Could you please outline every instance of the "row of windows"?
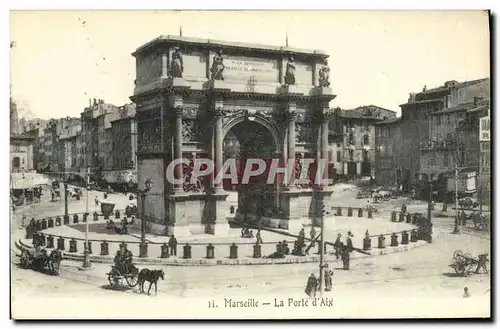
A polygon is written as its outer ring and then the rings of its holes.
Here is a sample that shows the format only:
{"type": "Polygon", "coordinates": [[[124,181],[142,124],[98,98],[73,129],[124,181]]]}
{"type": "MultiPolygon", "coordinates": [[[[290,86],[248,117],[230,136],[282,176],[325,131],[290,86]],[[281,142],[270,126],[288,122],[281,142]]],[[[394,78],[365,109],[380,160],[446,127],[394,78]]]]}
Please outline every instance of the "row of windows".
{"type": "MultiPolygon", "coordinates": [[[[370,152],[366,150],[363,150],[362,153],[362,161],[370,161],[370,152]]],[[[337,151],[336,154],[336,162],[338,163],[342,162],[342,151],[337,151]]],[[[354,161],[354,150],[348,150],[348,161],[354,161]]]]}
{"type": "MultiPolygon", "coordinates": [[[[348,133],[348,141],[347,139],[348,144],[354,145],[356,144],[356,140],[354,132],[353,133],[352,131],[348,133]]],[[[362,141],[362,145],[369,145],[370,141],[370,139],[369,134],[364,134],[363,137],[362,141]]]]}

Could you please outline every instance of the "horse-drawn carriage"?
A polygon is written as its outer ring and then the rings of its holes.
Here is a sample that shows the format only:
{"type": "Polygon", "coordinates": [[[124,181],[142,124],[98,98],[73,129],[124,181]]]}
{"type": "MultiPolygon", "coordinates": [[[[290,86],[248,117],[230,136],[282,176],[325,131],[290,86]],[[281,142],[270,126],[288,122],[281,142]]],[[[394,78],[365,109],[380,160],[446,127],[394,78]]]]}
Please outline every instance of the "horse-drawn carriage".
{"type": "Polygon", "coordinates": [[[479,255],[477,259],[473,258],[470,254],[466,253],[465,254],[460,250],[455,250],[453,254],[453,263],[448,266],[452,267],[455,271],[455,273],[461,276],[468,276],[472,273],[478,273],[482,267],[486,274],[489,272],[486,265],[489,261],[487,253],[479,255]],[[474,266],[476,268],[474,271],[474,266]]]}
{"type": "Polygon", "coordinates": [[[380,202],[389,200],[392,196],[392,192],[388,190],[376,190],[372,192],[372,197],[374,202],[380,202]]]}
{"type": "Polygon", "coordinates": [[[488,230],[490,225],[490,217],[489,215],[476,213],[477,214],[473,214],[469,217],[472,219],[473,223],[475,229],[480,230],[488,230]]]}
{"type": "Polygon", "coordinates": [[[110,286],[114,287],[122,284],[122,280],[125,280],[130,287],[134,287],[137,285],[138,281],[139,269],[135,265],[131,264],[128,266],[123,266],[113,265],[111,268],[111,272],[107,273],[110,286]]]}
{"type": "Polygon", "coordinates": [[[44,269],[48,270],[51,275],[59,275],[59,271],[61,262],[63,258],[61,250],[56,249],[52,250],[49,255],[46,249],[40,247],[30,248],[32,249],[20,247],[16,242],[16,246],[21,250],[20,260],[20,264],[22,267],[27,269],[30,268],[34,270],[40,271],[44,269]]]}
{"type": "Polygon", "coordinates": [[[359,190],[356,196],[357,199],[363,199],[370,198],[372,195],[372,191],[364,190],[360,191],[359,190]]]}
{"type": "Polygon", "coordinates": [[[476,208],[479,206],[479,203],[471,198],[469,197],[464,197],[466,198],[459,199],[458,203],[461,208],[471,209],[476,208]]]}

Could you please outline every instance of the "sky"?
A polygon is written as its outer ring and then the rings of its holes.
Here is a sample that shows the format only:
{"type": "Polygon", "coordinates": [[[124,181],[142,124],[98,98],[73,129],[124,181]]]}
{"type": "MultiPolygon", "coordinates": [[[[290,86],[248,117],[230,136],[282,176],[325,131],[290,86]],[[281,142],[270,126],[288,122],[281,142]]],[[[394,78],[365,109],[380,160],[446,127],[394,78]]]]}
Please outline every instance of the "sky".
{"type": "Polygon", "coordinates": [[[290,46],[295,48],[320,49],[330,55],[329,59],[331,88],[337,96],[330,106],[348,109],[371,104],[399,112],[399,105],[407,101],[409,92],[420,92],[425,84],[429,88],[440,86],[447,80],[467,81],[490,76],[488,15],[480,11],[287,11],[96,11],[13,11],[10,18],[11,56],[11,93],[22,109],[20,116],[47,118],[79,116],[91,98],[98,98],[119,106],[129,102],[134,88],[135,60],[131,53],[141,45],[161,35],[178,35],[181,24],[183,36],[284,46],[287,32],[290,46]]]}

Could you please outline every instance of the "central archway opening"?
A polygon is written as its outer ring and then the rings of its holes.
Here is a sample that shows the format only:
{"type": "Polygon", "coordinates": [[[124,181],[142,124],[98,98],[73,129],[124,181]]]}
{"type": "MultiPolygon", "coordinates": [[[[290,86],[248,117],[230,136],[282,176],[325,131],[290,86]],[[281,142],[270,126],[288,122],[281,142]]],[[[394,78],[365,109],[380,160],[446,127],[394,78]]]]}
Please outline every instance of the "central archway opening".
{"type": "MultiPolygon", "coordinates": [[[[278,210],[278,202],[279,184],[278,180],[272,180],[272,182],[268,182],[268,178],[270,166],[273,159],[277,158],[277,152],[279,148],[270,130],[261,123],[247,119],[233,125],[227,132],[224,139],[224,153],[223,160],[234,159],[237,169],[238,184],[234,184],[229,178],[223,180],[223,186],[225,191],[230,194],[227,200],[234,215],[240,216],[249,220],[257,220],[263,217],[272,217],[278,210]],[[265,169],[263,173],[250,178],[247,183],[243,181],[244,171],[249,159],[262,159],[265,163],[265,169]]],[[[251,169],[256,170],[256,164],[251,169]]],[[[229,169],[225,173],[230,174],[229,169]]]]}

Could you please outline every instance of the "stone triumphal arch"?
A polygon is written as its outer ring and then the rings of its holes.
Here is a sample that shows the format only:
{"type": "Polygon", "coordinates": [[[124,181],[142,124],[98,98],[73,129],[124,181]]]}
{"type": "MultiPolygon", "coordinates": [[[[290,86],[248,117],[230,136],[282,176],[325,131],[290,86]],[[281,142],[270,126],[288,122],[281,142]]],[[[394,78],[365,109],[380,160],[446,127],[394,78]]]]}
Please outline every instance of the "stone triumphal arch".
{"type": "MultiPolygon", "coordinates": [[[[329,86],[329,72],[326,54],[320,51],[236,43],[172,36],[161,36],[138,48],[133,54],[136,59],[136,76],[134,93],[131,99],[136,103],[138,126],[138,181],[140,190],[147,179],[153,180],[153,186],[138,205],[141,216],[147,219],[150,229],[159,233],[182,235],[201,233],[220,233],[228,229],[226,198],[228,194],[223,187],[224,182],[214,182],[214,175],[203,177],[194,184],[190,179],[191,165],[175,166],[175,177],[184,179],[174,184],[167,180],[165,171],[173,159],[188,158],[192,164],[196,158],[208,158],[214,160],[216,172],[220,170],[229,153],[223,142],[230,134],[239,144],[239,163],[250,157],[275,158],[285,163],[299,158],[328,159],[328,132],[329,102],[335,98],[329,86]]],[[[277,181],[270,183],[238,184],[238,208],[235,219],[257,221],[264,225],[286,228],[300,226],[303,221],[316,217],[321,210],[321,199],[330,193],[327,187],[290,182],[277,181]]]]}

